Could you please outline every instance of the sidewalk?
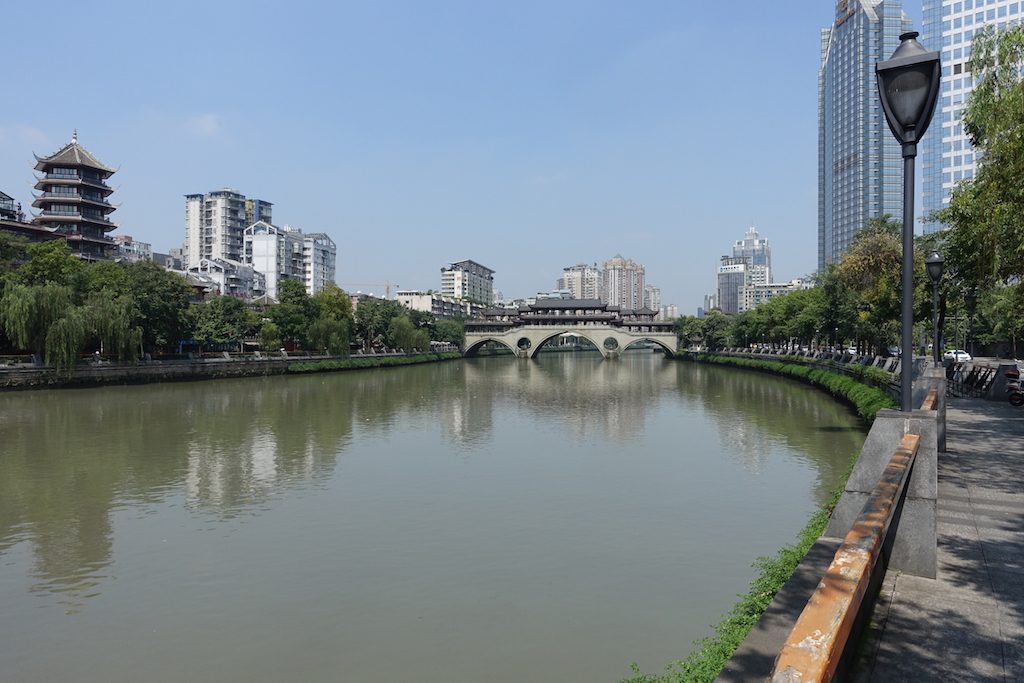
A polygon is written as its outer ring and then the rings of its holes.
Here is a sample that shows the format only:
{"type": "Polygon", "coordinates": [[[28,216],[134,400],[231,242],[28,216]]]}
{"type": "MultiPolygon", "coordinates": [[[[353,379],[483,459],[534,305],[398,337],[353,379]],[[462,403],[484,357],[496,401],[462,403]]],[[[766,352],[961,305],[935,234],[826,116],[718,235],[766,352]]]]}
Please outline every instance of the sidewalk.
{"type": "Polygon", "coordinates": [[[895,681],[1024,681],[1024,408],[1014,408],[1007,403],[969,399],[950,399],[947,417],[948,453],[939,453],[937,520],[938,544],[938,578],[926,579],[890,572],[886,575],[860,655],[855,681],[877,683],[895,681]]]}

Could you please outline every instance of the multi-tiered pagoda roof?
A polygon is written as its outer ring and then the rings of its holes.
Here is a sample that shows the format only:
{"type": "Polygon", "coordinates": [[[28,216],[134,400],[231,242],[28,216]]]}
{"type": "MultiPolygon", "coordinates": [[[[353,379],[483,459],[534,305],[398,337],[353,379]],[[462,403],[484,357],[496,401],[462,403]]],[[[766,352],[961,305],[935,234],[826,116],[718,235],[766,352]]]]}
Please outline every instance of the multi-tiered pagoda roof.
{"type": "Polygon", "coordinates": [[[90,260],[110,258],[114,250],[114,243],[106,234],[118,226],[109,219],[109,214],[117,208],[107,201],[113,190],[106,181],[116,170],[105,165],[78,143],[77,132],[68,144],[51,156],[45,157],[36,156],[35,170],[40,172],[35,188],[40,193],[36,195],[32,206],[40,210],[33,223],[64,236],[75,253],[90,260]]]}

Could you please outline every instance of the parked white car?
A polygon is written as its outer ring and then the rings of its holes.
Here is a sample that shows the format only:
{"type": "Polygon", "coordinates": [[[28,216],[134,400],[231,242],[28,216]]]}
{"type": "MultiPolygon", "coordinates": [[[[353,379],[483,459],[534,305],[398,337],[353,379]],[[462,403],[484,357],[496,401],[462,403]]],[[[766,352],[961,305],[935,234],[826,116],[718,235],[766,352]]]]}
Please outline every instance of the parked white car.
{"type": "Polygon", "coordinates": [[[944,353],[943,358],[959,363],[968,362],[972,360],[972,356],[963,350],[958,349],[956,350],[948,350],[944,353]]]}

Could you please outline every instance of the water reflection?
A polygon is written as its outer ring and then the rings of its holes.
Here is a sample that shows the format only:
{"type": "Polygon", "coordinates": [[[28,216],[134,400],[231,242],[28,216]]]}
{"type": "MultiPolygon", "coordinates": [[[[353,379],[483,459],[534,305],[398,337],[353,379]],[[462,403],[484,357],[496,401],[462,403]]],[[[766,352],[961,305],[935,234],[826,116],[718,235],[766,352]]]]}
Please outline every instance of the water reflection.
{"type": "MultiPolygon", "coordinates": [[[[115,550],[114,514],[122,509],[138,515],[159,504],[182,500],[187,513],[222,522],[245,516],[266,514],[272,495],[324,485],[335,475],[338,459],[356,438],[375,443],[397,424],[434,429],[453,455],[468,459],[491,438],[503,411],[522,411],[537,425],[556,425],[572,443],[599,441],[625,445],[648,428],[653,406],[681,400],[688,410],[711,416],[727,457],[740,459],[749,472],[767,467],[771,443],[784,443],[817,471],[819,500],[843,466],[833,451],[850,448],[861,437],[836,431],[850,428],[849,413],[814,390],[752,373],[666,361],[659,354],[627,353],[617,362],[605,362],[596,354],[548,354],[535,363],[509,358],[485,358],[426,366],[322,375],[0,395],[0,556],[23,542],[31,549],[30,591],[58,594],[68,609],[78,609],[105,578],[115,550]]],[[[665,443],[666,448],[686,445],[687,434],[677,433],[678,443],[665,443]]]]}

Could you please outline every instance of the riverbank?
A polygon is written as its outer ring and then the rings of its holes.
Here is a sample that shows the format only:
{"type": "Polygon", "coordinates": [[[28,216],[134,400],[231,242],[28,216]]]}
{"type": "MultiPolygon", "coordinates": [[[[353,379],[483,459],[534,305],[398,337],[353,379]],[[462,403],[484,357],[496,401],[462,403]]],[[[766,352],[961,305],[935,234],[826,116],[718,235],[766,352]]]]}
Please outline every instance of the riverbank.
{"type": "MultiPolygon", "coordinates": [[[[669,664],[662,674],[645,674],[634,664],[634,675],[621,683],[689,683],[699,681],[713,682],[787,581],[794,573],[826,528],[860,453],[855,452],[850,459],[847,474],[834,490],[829,500],[817,510],[799,534],[795,542],[782,548],[774,557],[758,557],[753,564],[759,572],[733,609],[713,628],[715,634],[698,642],[699,647],[686,658],[669,664]]],[[[870,426],[879,410],[896,406],[884,391],[862,384],[850,377],[804,364],[789,364],[776,361],[705,354],[675,356],[679,360],[735,367],[796,379],[828,392],[835,398],[853,407],[864,422],[870,426]]]]}
{"type": "Polygon", "coordinates": [[[443,361],[461,358],[459,351],[423,354],[396,354],[364,355],[352,357],[252,357],[192,358],[147,361],[132,364],[92,363],[78,365],[71,374],[59,373],[52,368],[40,368],[23,366],[0,368],[0,390],[21,390],[88,387],[205,380],[353,370],[410,365],[443,361]]]}

